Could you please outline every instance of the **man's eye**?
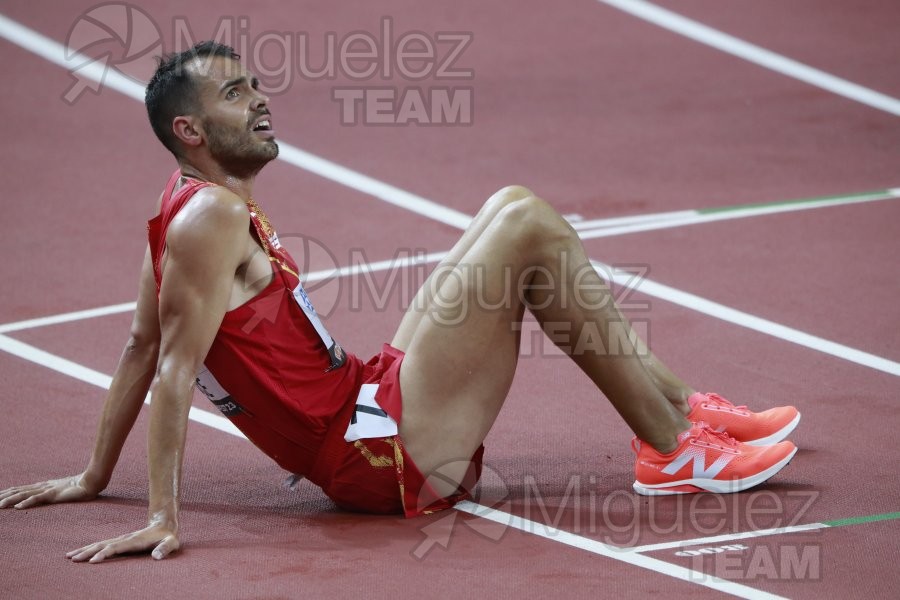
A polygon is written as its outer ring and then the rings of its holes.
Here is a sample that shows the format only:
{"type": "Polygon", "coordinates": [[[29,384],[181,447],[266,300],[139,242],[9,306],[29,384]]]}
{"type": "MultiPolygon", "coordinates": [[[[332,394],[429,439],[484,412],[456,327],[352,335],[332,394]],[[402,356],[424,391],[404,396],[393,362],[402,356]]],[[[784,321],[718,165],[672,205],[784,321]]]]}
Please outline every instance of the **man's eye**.
{"type": "Polygon", "coordinates": [[[238,93],[236,89],[232,88],[226,94],[226,98],[228,99],[232,99],[238,97],[238,93]]]}

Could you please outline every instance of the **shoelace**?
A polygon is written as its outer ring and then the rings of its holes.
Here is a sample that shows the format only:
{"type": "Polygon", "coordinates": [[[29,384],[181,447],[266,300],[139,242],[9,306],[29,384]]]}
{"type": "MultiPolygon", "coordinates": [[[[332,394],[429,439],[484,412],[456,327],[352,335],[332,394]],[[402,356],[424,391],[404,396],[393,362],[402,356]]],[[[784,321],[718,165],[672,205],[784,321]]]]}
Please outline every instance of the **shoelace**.
{"type": "Polygon", "coordinates": [[[738,446],[738,441],[726,433],[717,431],[711,428],[705,423],[701,421],[696,424],[700,429],[697,439],[716,447],[728,447],[733,449],[738,446]]]}
{"type": "MultiPolygon", "coordinates": [[[[694,424],[700,431],[697,436],[697,439],[702,441],[711,446],[724,449],[724,447],[735,449],[739,443],[736,439],[724,432],[719,432],[713,429],[703,421],[699,421],[694,424]]],[[[643,442],[635,435],[631,441],[631,447],[635,454],[639,456],[643,442]]]]}
{"type": "Polygon", "coordinates": [[[709,401],[707,403],[734,410],[739,411],[749,412],[747,405],[736,406],[726,399],[714,393],[709,393],[705,395],[709,401]]]}

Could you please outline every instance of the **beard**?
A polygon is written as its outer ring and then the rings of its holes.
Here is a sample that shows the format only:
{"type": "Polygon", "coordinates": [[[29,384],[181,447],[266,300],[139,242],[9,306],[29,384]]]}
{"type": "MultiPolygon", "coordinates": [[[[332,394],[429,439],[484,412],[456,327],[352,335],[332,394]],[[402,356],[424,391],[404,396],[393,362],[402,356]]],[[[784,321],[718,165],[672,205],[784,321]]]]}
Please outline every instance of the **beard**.
{"type": "Polygon", "coordinates": [[[239,177],[243,177],[255,175],[269,162],[278,156],[279,150],[278,146],[274,139],[268,140],[262,140],[248,129],[238,130],[232,127],[220,125],[212,121],[208,121],[204,124],[208,134],[208,146],[211,156],[230,173],[239,177]]]}

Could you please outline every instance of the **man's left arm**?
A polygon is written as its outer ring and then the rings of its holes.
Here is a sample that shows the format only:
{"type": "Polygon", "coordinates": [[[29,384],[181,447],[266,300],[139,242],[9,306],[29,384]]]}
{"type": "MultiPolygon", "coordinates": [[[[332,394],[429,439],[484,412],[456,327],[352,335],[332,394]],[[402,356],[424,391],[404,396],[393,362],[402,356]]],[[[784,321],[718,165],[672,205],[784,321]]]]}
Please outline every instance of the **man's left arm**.
{"type": "Polygon", "coordinates": [[[159,317],[161,340],[156,374],[153,383],[148,440],[149,510],[147,526],[129,534],[83,547],[67,554],[72,560],[98,562],[118,554],[151,551],[154,558],[161,559],[179,548],[179,489],[188,418],[196,375],[214,339],[228,306],[236,272],[243,260],[249,223],[249,216],[243,202],[235,195],[221,188],[209,188],[201,191],[170,225],[167,235],[167,251],[159,297],[159,317]]]}

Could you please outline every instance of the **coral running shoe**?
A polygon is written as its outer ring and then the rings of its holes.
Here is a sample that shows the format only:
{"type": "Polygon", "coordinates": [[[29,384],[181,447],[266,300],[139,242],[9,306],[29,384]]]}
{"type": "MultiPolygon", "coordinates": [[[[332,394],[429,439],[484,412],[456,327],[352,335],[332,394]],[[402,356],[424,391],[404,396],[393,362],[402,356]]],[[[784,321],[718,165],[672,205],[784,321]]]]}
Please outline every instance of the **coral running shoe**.
{"type": "Polygon", "coordinates": [[[678,436],[678,448],[669,454],[661,454],[649,445],[635,438],[631,444],[636,454],[634,491],[642,495],[665,495],[703,492],[726,493],[738,492],[757,485],[771,478],[790,462],[797,450],[791,442],[785,441],[769,446],[753,446],[739,442],[725,433],[716,431],[700,421],[678,436]]]}
{"type": "Polygon", "coordinates": [[[686,418],[692,422],[703,421],[716,431],[725,432],[740,442],[756,446],[762,446],[774,444],[784,439],[798,424],[801,416],[798,410],[792,406],[779,407],[756,413],[743,406],[737,406],[715,393],[696,393],[687,398],[691,411],[686,418]]]}

